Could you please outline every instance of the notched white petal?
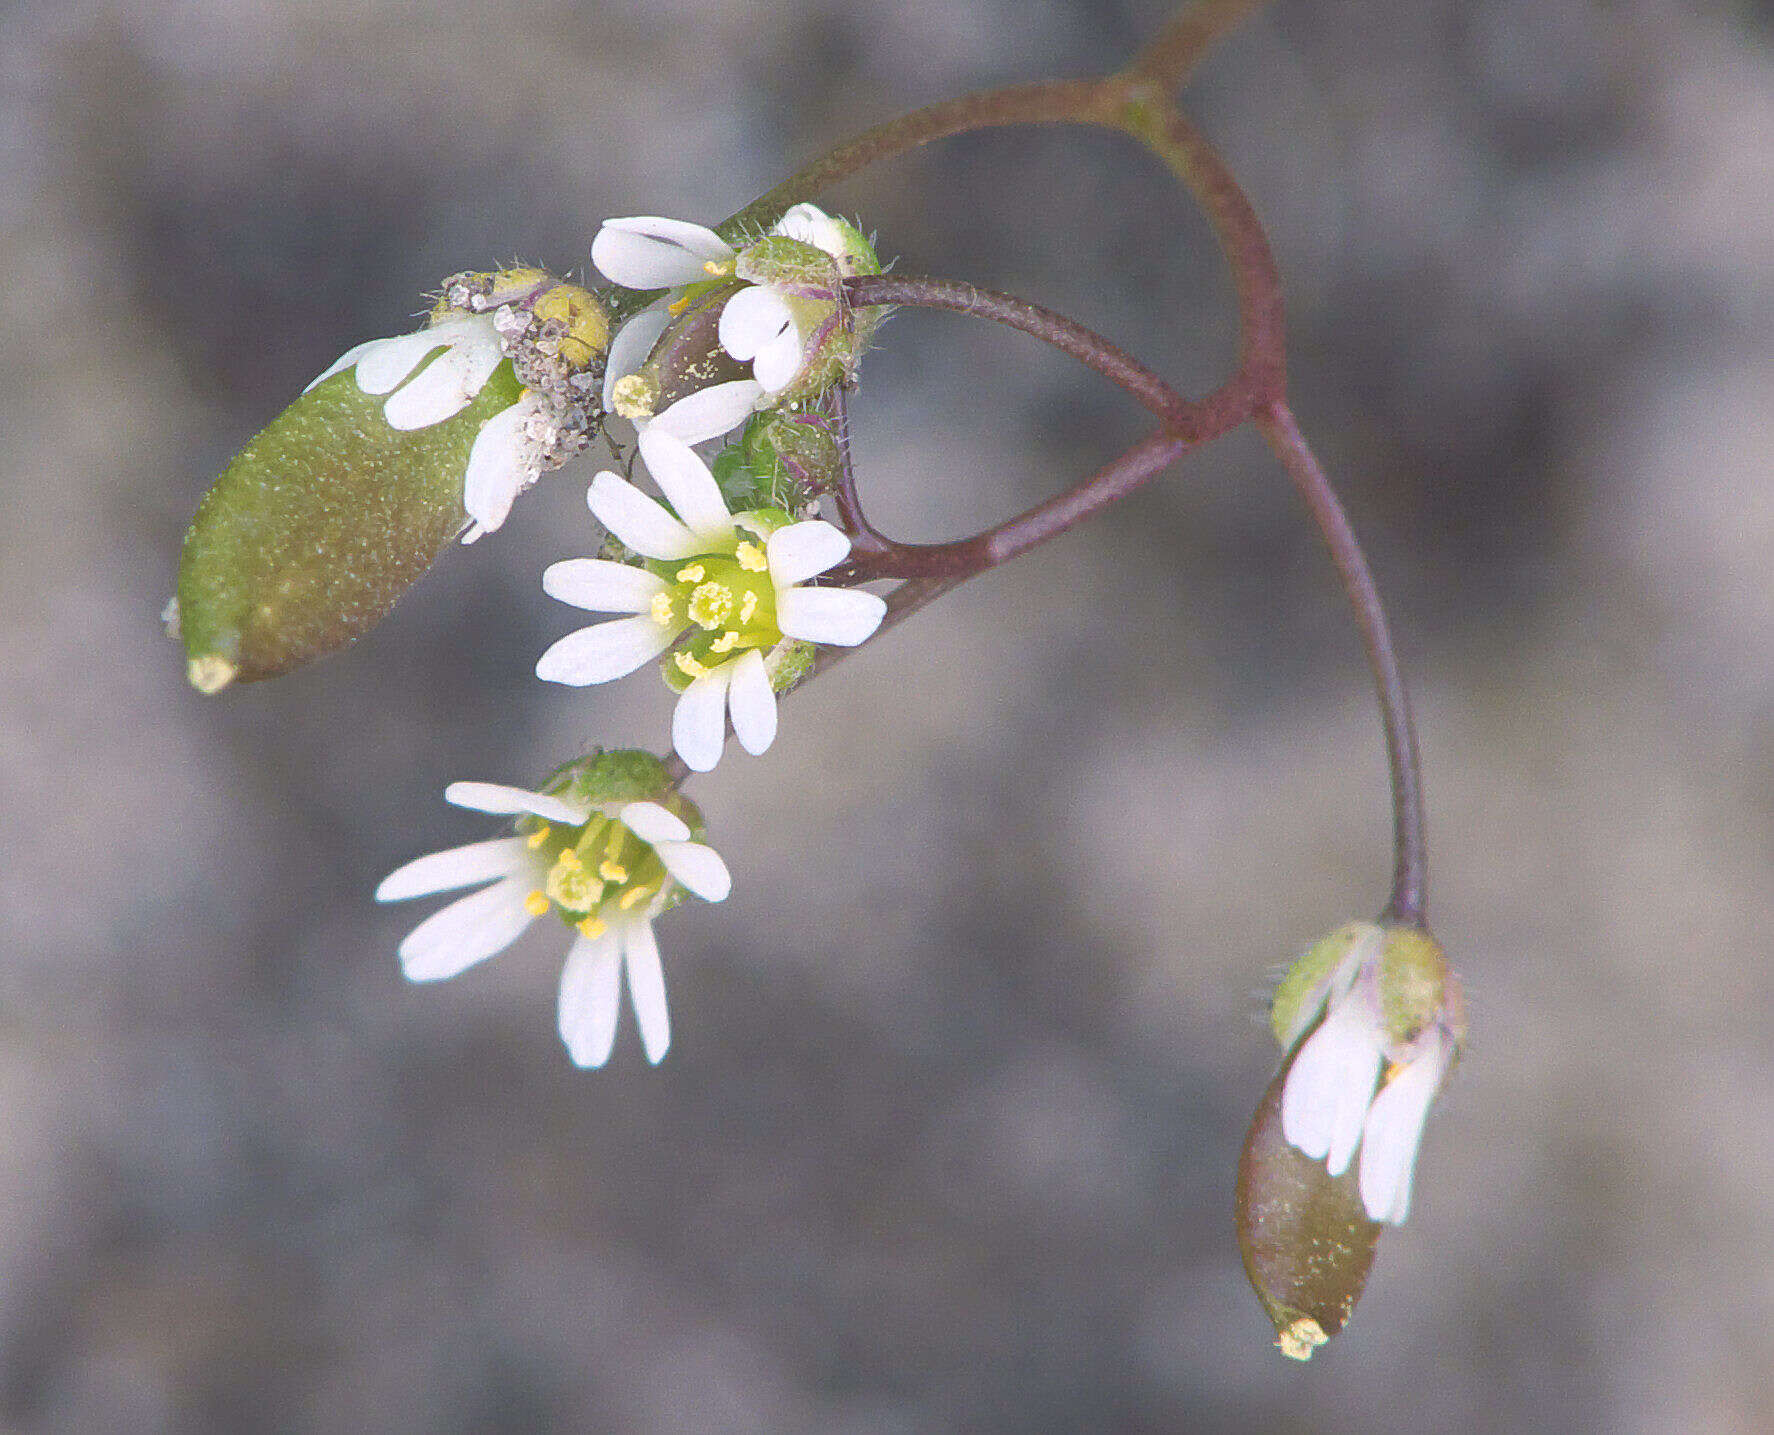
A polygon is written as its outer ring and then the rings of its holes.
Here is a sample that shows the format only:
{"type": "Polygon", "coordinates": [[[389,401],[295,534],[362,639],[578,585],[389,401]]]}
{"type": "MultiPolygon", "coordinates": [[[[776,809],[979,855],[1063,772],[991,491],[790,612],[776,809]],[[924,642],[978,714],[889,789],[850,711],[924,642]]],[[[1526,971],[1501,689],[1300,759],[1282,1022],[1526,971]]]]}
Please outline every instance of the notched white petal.
{"type": "Polygon", "coordinates": [[[1346,1169],[1359,1141],[1379,1073],[1381,1057],[1377,1033],[1362,1004],[1335,1006],[1301,1047],[1284,1086],[1281,1107],[1283,1136],[1310,1158],[1325,1160],[1330,1175],[1339,1176],[1346,1169]]]}
{"type": "Polygon", "coordinates": [[[432,853],[409,862],[388,875],[376,888],[375,899],[381,902],[399,901],[450,890],[509,875],[523,868],[531,858],[523,837],[506,837],[470,844],[432,853]]]}
{"type": "Polygon", "coordinates": [[[605,560],[574,559],[551,564],[543,574],[543,589],[549,596],[589,611],[641,614],[648,611],[653,597],[671,586],[647,569],[605,560]]]}
{"type": "Polygon", "coordinates": [[[801,587],[778,594],[777,605],[778,628],[784,635],[805,641],[842,646],[856,646],[872,636],[879,627],[886,613],[886,604],[879,596],[859,589],[801,587]]]}
{"type": "Polygon", "coordinates": [[[603,406],[607,413],[614,413],[614,389],[617,382],[642,367],[669,321],[670,314],[664,305],[654,305],[640,312],[620,328],[613,337],[606,361],[603,397],[603,406]]]}
{"type": "Polygon", "coordinates": [[[1362,1138],[1359,1184],[1364,1206],[1371,1220],[1402,1224],[1409,1214],[1415,1163],[1428,1112],[1446,1074],[1449,1058],[1446,1040],[1431,1038],[1433,1045],[1406,1064],[1380,1091],[1367,1115],[1362,1138]]]}
{"type": "Polygon", "coordinates": [[[636,616],[593,625],[568,634],[550,646],[537,661],[535,672],[540,679],[574,686],[592,685],[625,677],[665,651],[682,626],[660,625],[650,617],[636,616]]]}
{"type": "Polygon", "coordinates": [[[643,920],[620,928],[630,992],[645,1052],[650,1063],[657,1064],[666,1055],[671,1037],[669,1014],[660,956],[651,922],[643,920]]]}
{"type": "Polygon", "coordinates": [[[727,690],[731,677],[731,664],[725,664],[704,675],[694,679],[681,695],[674,711],[672,728],[674,749],[691,769],[700,772],[710,772],[718,763],[724,743],[727,690]]]}
{"type": "Polygon", "coordinates": [[[719,488],[709,468],[687,443],[655,425],[646,426],[639,436],[638,445],[643,462],[680,519],[700,539],[726,535],[732,528],[731,517],[719,488]]]}
{"type": "Polygon", "coordinates": [[[832,524],[819,519],[787,524],[772,532],[767,541],[767,557],[772,581],[779,590],[802,583],[829,570],[847,557],[851,548],[850,538],[832,524]]]}
{"type": "Polygon", "coordinates": [[[766,286],[752,285],[735,294],[723,307],[718,326],[719,341],[731,356],[742,361],[756,357],[764,347],[794,326],[793,315],[786,302],[766,286]]]}
{"type": "Polygon", "coordinates": [[[529,485],[533,473],[524,450],[522,428],[532,409],[522,401],[497,414],[483,425],[472,447],[464,478],[463,507],[474,523],[472,537],[464,536],[465,543],[501,527],[518,495],[529,485]]]}
{"type": "Polygon", "coordinates": [[[695,895],[709,902],[724,901],[731,891],[731,876],[724,862],[712,848],[700,843],[667,841],[655,844],[655,850],[673,879],[695,895]]]}
{"type": "Polygon", "coordinates": [[[763,754],[772,744],[777,732],[778,717],[776,700],[761,652],[753,649],[731,663],[732,675],[729,691],[729,708],[735,736],[746,751],[754,756],[763,754]]]}
{"type": "Polygon", "coordinates": [[[445,788],[445,799],[454,805],[488,813],[505,815],[528,814],[573,825],[583,824],[589,818],[589,808],[569,803],[560,798],[502,784],[467,781],[458,781],[445,788]]]}
{"type": "Polygon", "coordinates": [[[724,435],[748,419],[768,396],[762,385],[754,379],[730,381],[693,392],[676,401],[646,425],[648,431],[658,430],[670,434],[688,444],[695,444],[724,435]]]}
{"type": "Polygon", "coordinates": [[[534,920],[523,903],[528,883],[523,877],[508,877],[485,889],[454,901],[421,923],[402,940],[398,950],[404,974],[413,982],[448,979],[509,946],[534,920]]]}
{"type": "Polygon", "coordinates": [[[611,931],[596,939],[580,936],[572,943],[562,972],[557,1005],[557,1025],[572,1062],[583,1068],[603,1067],[613,1050],[620,1010],[621,947],[618,931],[611,931]]]}
{"type": "Polygon", "coordinates": [[[717,234],[699,225],[651,216],[606,220],[592,243],[591,258],[594,266],[609,280],[628,288],[644,290],[677,287],[709,278],[705,264],[730,258],[733,251],[717,234]]]}
{"type": "Polygon", "coordinates": [[[628,548],[646,557],[668,561],[691,556],[699,547],[696,535],[661,505],[612,472],[597,474],[588,490],[587,503],[598,520],[628,548]]]}
{"type": "Polygon", "coordinates": [[[690,829],[680,818],[658,803],[647,801],[629,803],[619,811],[618,819],[643,841],[652,844],[664,842],[684,842],[690,838],[690,829]]]}

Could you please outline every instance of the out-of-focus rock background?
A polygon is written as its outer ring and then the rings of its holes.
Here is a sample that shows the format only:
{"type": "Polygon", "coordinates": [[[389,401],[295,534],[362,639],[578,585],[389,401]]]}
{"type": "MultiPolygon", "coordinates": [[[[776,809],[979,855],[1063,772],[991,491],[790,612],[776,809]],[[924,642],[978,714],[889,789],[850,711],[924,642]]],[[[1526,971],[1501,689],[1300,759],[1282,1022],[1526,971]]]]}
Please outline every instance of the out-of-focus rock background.
{"type": "MultiPolygon", "coordinates": [[[[1397,616],[1419,703],[1432,809],[1434,920],[1470,983],[1474,1047],[1429,1132],[1412,1222],[1390,1238],[1350,1331],[1307,1369],[1274,1354],[1229,1226],[1237,1142],[1274,1060],[1254,994],[1268,969],[1323,929],[1379,905],[1388,869],[1383,766],[1360,656],[1318,547],[1272,461],[1247,437],[1223,443],[1097,524],[956,593],[795,700],[768,760],[735,757],[693,788],[738,879],[733,900],[663,925],[677,1045],[652,1071],[628,1027],[606,1072],[575,1073],[551,1028],[561,941],[546,932],[447,986],[403,985],[392,952],[418,911],[375,908],[374,880],[416,853],[489,833],[438,799],[451,777],[523,782],[592,741],[661,742],[670,698],[645,678],[603,692],[543,689],[530,665],[577,618],[540,594],[540,567],[590,544],[580,466],[536,493],[496,538],[451,556],[357,649],[279,683],[200,699],[158,626],[185,521],[233,449],[347,345],[400,329],[441,274],[508,258],[578,266],[601,215],[647,212],[717,220],[843,131],[972,87],[1113,68],[1163,19],[1154,0],[426,4],[18,0],[0,9],[0,605],[0,1427],[51,1432],[1550,1430],[1757,1432],[1774,1426],[1774,977],[1774,760],[1774,64],[1766,6],[1635,0],[1285,0],[1221,47],[1188,93],[1268,221],[1290,288],[1296,406],[1343,485],[1397,616]]],[[[1233,336],[1226,286],[1204,227],[1136,149],[1095,133],[1028,130],[972,137],[881,168],[836,193],[907,265],[1015,290],[1100,327],[1199,393],[1225,369],[1233,336]]],[[[1129,403],[1026,341],[943,316],[900,315],[857,400],[865,490],[883,526],[913,538],[962,534],[1052,492],[1141,431],[1129,403]]]]}

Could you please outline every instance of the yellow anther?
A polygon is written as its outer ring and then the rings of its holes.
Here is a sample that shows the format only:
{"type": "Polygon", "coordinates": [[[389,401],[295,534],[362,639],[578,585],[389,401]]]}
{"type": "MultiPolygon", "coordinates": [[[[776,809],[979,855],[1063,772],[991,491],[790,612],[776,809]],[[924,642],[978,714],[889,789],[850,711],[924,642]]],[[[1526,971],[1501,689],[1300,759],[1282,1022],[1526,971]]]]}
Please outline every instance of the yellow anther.
{"type": "Polygon", "coordinates": [[[706,577],[706,571],[703,565],[699,563],[693,563],[677,571],[676,578],[680,581],[694,583],[699,583],[706,577]]]}
{"type": "Polygon", "coordinates": [[[667,305],[668,312],[675,317],[682,314],[692,301],[692,295],[686,294],[667,305]]]}
{"type": "Polygon", "coordinates": [[[628,881],[628,870],[614,859],[606,858],[600,865],[598,870],[601,877],[608,881],[620,883],[628,881]]]}
{"type": "Polygon", "coordinates": [[[539,917],[545,914],[549,909],[550,903],[543,890],[537,889],[531,891],[524,900],[524,907],[529,914],[534,917],[539,917]]]}
{"type": "Polygon", "coordinates": [[[704,271],[713,277],[723,277],[731,273],[733,269],[733,260],[720,261],[710,260],[705,262],[704,271]]]}
{"type": "Polygon", "coordinates": [[[732,650],[740,640],[740,635],[733,631],[727,631],[709,645],[713,653],[726,653],[732,650]]]}
{"type": "Polygon", "coordinates": [[[683,674],[693,679],[700,678],[706,676],[710,670],[702,664],[687,652],[679,652],[673,655],[673,662],[683,674]]]}
{"type": "Polygon", "coordinates": [[[526,838],[526,846],[531,850],[539,849],[548,839],[551,833],[550,824],[544,823],[526,838]]]}
{"type": "Polygon", "coordinates": [[[655,623],[661,626],[668,625],[672,619],[672,598],[668,592],[661,592],[654,595],[651,601],[650,616],[655,623]]]}
{"type": "Polygon", "coordinates": [[[735,557],[742,568],[752,572],[763,572],[767,570],[768,565],[765,553],[758,545],[748,542],[741,542],[737,547],[735,557]]]}
{"type": "Polygon", "coordinates": [[[657,889],[657,884],[644,884],[625,891],[618,900],[618,905],[621,910],[628,911],[653,894],[657,889]]]}
{"type": "Polygon", "coordinates": [[[572,848],[567,848],[562,850],[557,859],[557,867],[568,870],[578,870],[582,865],[579,854],[572,848]]]}
{"type": "Polygon", "coordinates": [[[608,929],[606,924],[595,916],[589,916],[576,923],[577,930],[586,937],[594,939],[603,935],[608,929]]]}
{"type": "Polygon", "coordinates": [[[742,599],[740,607],[740,618],[742,623],[749,623],[756,611],[758,604],[758,598],[755,593],[747,592],[742,599]]]}

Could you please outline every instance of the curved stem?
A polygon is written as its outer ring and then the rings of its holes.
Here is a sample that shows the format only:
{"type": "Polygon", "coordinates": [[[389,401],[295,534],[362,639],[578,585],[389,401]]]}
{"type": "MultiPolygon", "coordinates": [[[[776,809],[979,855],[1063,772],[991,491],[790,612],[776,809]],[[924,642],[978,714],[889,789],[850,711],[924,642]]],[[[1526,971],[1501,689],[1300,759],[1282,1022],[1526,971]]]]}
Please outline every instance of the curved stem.
{"type": "Polygon", "coordinates": [[[1425,926],[1426,874],[1425,820],[1419,757],[1408,697],[1384,610],[1368,564],[1345,511],[1285,402],[1276,400],[1259,409],[1254,420],[1310,510],[1335,563],[1363,641],[1381,707],[1392,789],[1395,863],[1391,898],[1381,918],[1419,927],[1425,926]]]}

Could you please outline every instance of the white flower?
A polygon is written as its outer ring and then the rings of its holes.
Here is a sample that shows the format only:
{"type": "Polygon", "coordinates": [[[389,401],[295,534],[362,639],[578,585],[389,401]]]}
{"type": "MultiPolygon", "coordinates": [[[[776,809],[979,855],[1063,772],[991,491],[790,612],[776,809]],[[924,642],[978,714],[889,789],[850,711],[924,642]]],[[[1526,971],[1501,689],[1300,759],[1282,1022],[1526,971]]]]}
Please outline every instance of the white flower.
{"type": "Polygon", "coordinates": [[[1433,941],[1419,931],[1362,923],[1343,930],[1349,941],[1341,961],[1314,981],[1289,1015],[1288,1046],[1323,1013],[1323,1017],[1298,1048],[1281,1094],[1283,1137],[1308,1157],[1325,1161],[1329,1176],[1342,1176],[1360,1149],[1359,1190],[1369,1218],[1399,1224],[1408,1216],[1415,1160],[1429,1108],[1450,1070],[1463,1035],[1458,987],[1433,941]]]}
{"type": "Polygon", "coordinates": [[[411,334],[369,341],[346,352],[308,386],[309,391],[342,371],[352,370],[359,391],[371,397],[388,396],[381,413],[391,429],[412,432],[449,422],[475,401],[507,359],[523,374],[523,387],[509,371],[499,392],[507,402],[482,423],[472,443],[463,477],[463,506],[470,520],[461,537],[465,544],[501,527],[518,495],[584,445],[590,434],[593,359],[603,349],[608,325],[595,298],[578,286],[559,283],[541,270],[522,268],[486,274],[465,273],[451,278],[427,328],[411,334]]]}
{"type": "Polygon", "coordinates": [[[575,929],[559,990],[558,1024],[572,1060],[581,1067],[601,1067],[610,1056],[618,1023],[622,970],[627,968],[628,986],[646,1056],[656,1065],[670,1044],[669,1014],[653,919],[688,891],[712,903],[726,899],[732,882],[723,861],[710,847],[694,841],[685,821],[657,802],[592,803],[495,784],[458,782],[446,789],[445,798],[458,806],[517,816],[518,834],[421,856],[390,874],[375,891],[378,901],[403,900],[490,882],[439,910],[410,932],[398,948],[405,975],[414,982],[449,978],[510,945],[537,918],[553,910],[575,929]]]}
{"type": "Polygon", "coordinates": [[[776,703],[766,656],[786,639],[854,647],[875,633],[885,613],[885,602],[874,594],[854,589],[804,586],[848,556],[850,541],[839,529],[823,521],[794,522],[771,509],[731,514],[707,465],[683,441],[652,424],[639,436],[640,454],[671,506],[671,512],[611,471],[598,474],[587,493],[591,511],[618,540],[651,562],[644,567],[587,558],[553,564],[543,575],[548,594],[589,611],[632,614],[578,630],[555,642],[536,663],[539,678],[577,686],[624,677],[689,635],[666,663],[684,685],[673,720],[673,747],[692,770],[709,771],[720,758],[729,713],[740,744],[754,756],[768,750],[777,730],[776,703]]]}
{"type": "MultiPolygon", "coordinates": [[[[703,287],[731,280],[739,253],[711,228],[652,215],[605,220],[592,244],[593,265],[614,283],[637,290],[667,289],[666,296],[631,319],[614,337],[605,376],[605,411],[626,413],[640,426],[659,426],[690,444],[727,433],[759,409],[766,408],[796,379],[832,321],[815,306],[797,306],[770,284],[751,284],[730,297],[721,313],[717,337],[732,358],[752,364],[752,378],[713,385],[680,398],[656,416],[628,408],[617,386],[641,368],[670,320],[703,287]]],[[[856,231],[808,203],[787,211],[769,233],[813,246],[836,260],[849,273],[862,250],[868,255],[863,268],[879,268],[872,252],[856,231]]]]}

